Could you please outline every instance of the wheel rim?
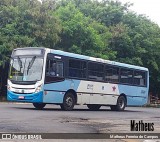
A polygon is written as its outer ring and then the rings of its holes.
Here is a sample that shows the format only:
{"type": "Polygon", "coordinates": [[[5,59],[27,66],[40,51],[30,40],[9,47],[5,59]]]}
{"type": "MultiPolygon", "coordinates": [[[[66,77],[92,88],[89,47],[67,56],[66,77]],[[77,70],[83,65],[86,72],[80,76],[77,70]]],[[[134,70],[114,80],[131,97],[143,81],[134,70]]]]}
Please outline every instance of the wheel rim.
{"type": "Polygon", "coordinates": [[[67,107],[72,107],[73,103],[73,99],[71,97],[67,97],[66,99],[66,103],[67,107]]]}

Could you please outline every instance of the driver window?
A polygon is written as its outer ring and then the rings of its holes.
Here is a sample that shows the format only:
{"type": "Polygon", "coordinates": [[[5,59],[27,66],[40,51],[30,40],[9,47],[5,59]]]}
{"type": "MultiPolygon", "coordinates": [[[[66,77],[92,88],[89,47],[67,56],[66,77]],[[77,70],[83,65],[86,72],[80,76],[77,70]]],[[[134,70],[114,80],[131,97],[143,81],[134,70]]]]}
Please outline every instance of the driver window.
{"type": "Polygon", "coordinates": [[[45,81],[47,82],[60,81],[63,77],[63,62],[50,59],[47,59],[46,68],[46,75],[45,79],[46,77],[45,81]]]}
{"type": "Polygon", "coordinates": [[[52,60],[47,60],[46,74],[48,76],[56,76],[56,61],[52,60]]]}

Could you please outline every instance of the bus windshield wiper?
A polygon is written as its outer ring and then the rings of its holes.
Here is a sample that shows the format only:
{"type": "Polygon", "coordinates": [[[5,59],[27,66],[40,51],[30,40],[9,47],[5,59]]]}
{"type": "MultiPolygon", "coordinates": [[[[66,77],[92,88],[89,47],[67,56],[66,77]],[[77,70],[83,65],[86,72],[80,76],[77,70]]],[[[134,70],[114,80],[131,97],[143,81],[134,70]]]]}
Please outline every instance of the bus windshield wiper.
{"type": "Polygon", "coordinates": [[[36,58],[36,56],[35,56],[33,57],[32,57],[31,61],[30,61],[28,66],[27,69],[27,75],[29,71],[29,68],[30,70],[36,58]]]}
{"type": "Polygon", "coordinates": [[[22,67],[22,62],[19,56],[18,57],[18,63],[21,70],[22,67]]]}

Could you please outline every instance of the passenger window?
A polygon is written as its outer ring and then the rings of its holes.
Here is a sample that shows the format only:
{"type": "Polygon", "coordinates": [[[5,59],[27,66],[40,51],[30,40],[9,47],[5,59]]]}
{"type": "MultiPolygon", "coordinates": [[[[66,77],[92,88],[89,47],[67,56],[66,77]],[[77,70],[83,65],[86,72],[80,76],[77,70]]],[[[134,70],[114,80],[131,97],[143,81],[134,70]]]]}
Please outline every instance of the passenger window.
{"type": "Polygon", "coordinates": [[[105,81],[109,82],[118,83],[119,81],[119,68],[118,67],[106,66],[105,75],[105,81]]]}
{"type": "Polygon", "coordinates": [[[89,64],[88,62],[88,75],[89,79],[99,81],[103,81],[104,79],[103,75],[104,77],[104,65],[98,63],[94,63],[90,62],[89,64]]]}
{"type": "Polygon", "coordinates": [[[135,71],[134,74],[134,85],[145,86],[146,84],[146,73],[144,72],[139,71],[135,71]]]}
{"type": "Polygon", "coordinates": [[[129,84],[133,84],[133,71],[129,69],[121,69],[120,76],[120,82],[122,83],[129,84]]]}
{"type": "Polygon", "coordinates": [[[86,63],[87,62],[78,60],[70,59],[69,62],[69,77],[82,78],[86,78],[86,63]]]}

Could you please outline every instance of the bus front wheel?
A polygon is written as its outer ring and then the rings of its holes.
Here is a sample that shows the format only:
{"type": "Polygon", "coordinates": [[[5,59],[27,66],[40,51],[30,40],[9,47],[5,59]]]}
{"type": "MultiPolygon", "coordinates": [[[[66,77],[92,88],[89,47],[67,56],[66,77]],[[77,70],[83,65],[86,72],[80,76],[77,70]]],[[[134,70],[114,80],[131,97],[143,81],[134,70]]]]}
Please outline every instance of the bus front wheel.
{"type": "Polygon", "coordinates": [[[64,103],[60,105],[61,109],[64,110],[69,111],[73,109],[75,104],[75,100],[74,95],[70,92],[68,92],[64,97],[63,102],[64,103]]]}
{"type": "Polygon", "coordinates": [[[110,106],[111,108],[111,110],[116,111],[123,111],[125,108],[127,104],[126,102],[126,98],[123,96],[119,96],[117,100],[117,104],[115,105],[110,106]]]}
{"type": "Polygon", "coordinates": [[[44,103],[33,103],[33,105],[36,109],[41,110],[45,107],[46,104],[44,103]]]}
{"type": "Polygon", "coordinates": [[[88,104],[87,107],[91,110],[95,111],[100,109],[101,105],[95,104],[88,104]]]}

